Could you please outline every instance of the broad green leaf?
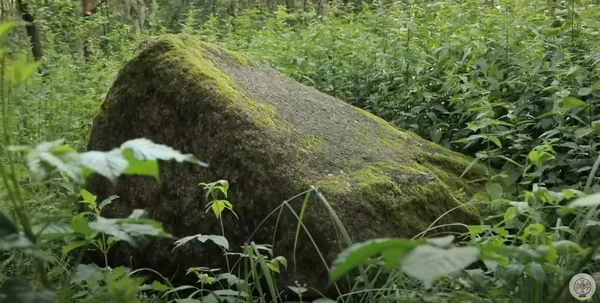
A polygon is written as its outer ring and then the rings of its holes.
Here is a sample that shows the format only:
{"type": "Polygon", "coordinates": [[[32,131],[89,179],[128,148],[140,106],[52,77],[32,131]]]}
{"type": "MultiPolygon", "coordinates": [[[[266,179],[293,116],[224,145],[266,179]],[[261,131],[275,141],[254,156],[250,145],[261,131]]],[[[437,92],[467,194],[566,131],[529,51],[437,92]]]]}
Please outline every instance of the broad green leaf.
{"type": "Polygon", "coordinates": [[[428,244],[443,248],[448,247],[452,244],[455,238],[454,235],[448,235],[448,236],[432,238],[429,238],[425,239],[428,244]]]}
{"type": "Polygon", "coordinates": [[[208,165],[198,160],[191,154],[183,154],[176,150],[165,145],[155,143],[150,140],[143,138],[129,140],[121,145],[121,151],[132,150],[132,156],[136,159],[142,161],[151,160],[149,161],[158,160],[174,160],[178,162],[189,162],[201,165],[202,166],[208,166],[208,165]]]}
{"type": "Polygon", "coordinates": [[[535,224],[531,224],[524,229],[524,234],[527,235],[531,235],[535,236],[539,235],[543,233],[545,229],[543,224],[538,223],[533,223],[535,224]]]}
{"type": "Polygon", "coordinates": [[[137,248],[140,248],[146,245],[149,241],[148,237],[161,237],[170,238],[172,236],[164,231],[161,223],[150,219],[137,219],[133,218],[119,219],[109,219],[101,217],[97,217],[97,221],[91,222],[89,223],[89,227],[95,231],[104,233],[113,236],[115,241],[125,241],[137,248]]]}
{"type": "Polygon", "coordinates": [[[501,199],[503,195],[503,189],[501,185],[497,183],[489,182],[487,182],[485,186],[487,194],[488,193],[489,194],[492,201],[499,199],[501,199]]]}
{"type": "Polygon", "coordinates": [[[64,238],[74,234],[74,232],[69,226],[66,222],[54,222],[44,226],[41,228],[35,228],[35,232],[40,239],[51,239],[64,238]]]}
{"type": "Polygon", "coordinates": [[[525,268],[525,273],[526,271],[527,275],[533,278],[537,281],[539,282],[543,282],[545,280],[546,276],[546,272],[541,264],[533,262],[531,262],[527,264],[525,268]]]}
{"type": "Polygon", "coordinates": [[[107,178],[112,182],[116,182],[117,178],[125,171],[128,166],[128,162],[123,155],[120,149],[114,149],[107,152],[93,151],[85,152],[80,155],[81,161],[81,165],[107,178]]]}
{"type": "Polygon", "coordinates": [[[562,106],[567,109],[569,109],[575,107],[583,107],[587,106],[587,103],[584,102],[577,98],[570,96],[568,96],[564,98],[562,102],[562,106]]]}
{"type": "Polygon", "coordinates": [[[154,179],[159,180],[159,168],[157,160],[140,160],[134,157],[132,149],[128,149],[122,152],[128,163],[127,168],[123,172],[123,174],[132,175],[150,176],[156,178],[154,179]]]}
{"type": "Polygon", "coordinates": [[[81,192],[80,193],[84,202],[91,203],[95,203],[97,198],[98,197],[92,194],[88,191],[84,189],[83,189],[79,191],[81,192]]]}
{"type": "Polygon", "coordinates": [[[474,247],[456,247],[444,249],[429,245],[423,245],[415,248],[403,256],[401,262],[401,269],[408,275],[420,280],[426,288],[431,288],[433,284],[434,279],[454,273],[463,269],[478,260],[479,254],[479,250],[474,247]]]}
{"type": "MultiPolygon", "coordinates": [[[[354,244],[340,253],[334,262],[329,275],[329,281],[334,282],[349,271],[357,266],[367,264],[369,259],[378,255],[387,250],[392,250],[393,254],[385,254],[389,258],[395,258],[400,259],[404,253],[413,248],[426,243],[426,240],[412,240],[396,238],[383,238],[381,239],[375,239],[360,243],[354,244]]],[[[388,259],[388,262],[397,262],[397,260],[392,260],[388,259]]]]}
{"type": "Polygon", "coordinates": [[[11,81],[14,86],[18,85],[23,83],[36,71],[41,64],[41,61],[28,61],[26,57],[23,56],[12,63],[10,67],[10,71],[7,72],[11,74],[10,79],[11,77],[11,81]]]}
{"type": "Polygon", "coordinates": [[[0,288],[0,298],[3,298],[2,302],[19,303],[58,303],[60,302],[55,293],[49,290],[43,289],[34,289],[27,281],[20,279],[12,279],[12,278],[7,281],[3,281],[3,284],[0,288]]]}
{"type": "Polygon", "coordinates": [[[158,281],[154,281],[151,285],[151,288],[156,291],[164,292],[169,290],[173,288],[172,287],[165,285],[158,281]]]}
{"type": "Polygon", "coordinates": [[[336,301],[329,299],[325,298],[322,298],[312,301],[312,303],[336,303],[336,301]]]}
{"type": "Polygon", "coordinates": [[[117,280],[108,281],[107,286],[109,297],[108,302],[122,303],[139,302],[138,294],[140,290],[140,286],[143,284],[144,278],[135,278],[128,276],[124,276],[117,280]]]}
{"type": "Polygon", "coordinates": [[[501,141],[496,137],[492,136],[488,136],[487,139],[492,142],[496,145],[501,148],[502,146],[501,141]]]}
{"type": "Polygon", "coordinates": [[[532,150],[528,155],[528,159],[533,163],[535,164],[539,164],[542,157],[542,153],[536,150],[532,150]]]}
{"type": "Polygon", "coordinates": [[[0,25],[0,40],[4,39],[8,32],[12,29],[19,26],[23,25],[23,22],[21,21],[3,21],[0,25]]]}
{"type": "Polygon", "coordinates": [[[596,193],[587,196],[578,198],[567,205],[569,207],[594,207],[600,205],[600,193],[596,193]]]}
{"type": "Polygon", "coordinates": [[[90,227],[88,221],[85,219],[84,214],[77,214],[79,215],[74,216],[72,222],[69,224],[69,228],[74,231],[72,232],[79,233],[83,238],[87,239],[90,239],[94,237],[94,236],[98,233],[91,228],[90,227]]]}
{"type": "Polygon", "coordinates": [[[31,151],[27,155],[27,161],[28,167],[32,175],[37,181],[41,181],[45,179],[54,172],[58,171],[63,173],[77,183],[81,183],[83,180],[81,175],[80,162],[80,156],[74,149],[62,145],[63,140],[58,140],[56,141],[42,143],[38,145],[31,151]]]}
{"type": "Polygon", "coordinates": [[[591,126],[592,124],[592,131],[596,134],[600,134],[600,120],[594,120],[596,121],[592,121],[591,126]]]}
{"type": "Polygon", "coordinates": [[[175,242],[175,247],[172,249],[174,250],[190,241],[195,240],[197,240],[203,243],[204,243],[209,240],[213,242],[223,248],[228,249],[229,249],[229,243],[227,239],[225,237],[217,235],[208,235],[196,234],[198,235],[188,236],[180,239],[175,242]]]}
{"type": "Polygon", "coordinates": [[[584,137],[592,133],[593,131],[591,127],[585,127],[581,128],[578,128],[575,132],[574,134],[577,139],[583,138],[584,137]]]}
{"type": "Polygon", "coordinates": [[[85,264],[78,264],[75,273],[71,279],[70,283],[76,283],[87,282],[92,284],[96,284],[104,279],[105,275],[102,269],[97,266],[98,265],[93,264],[89,265],[85,264]]]}
{"type": "Polygon", "coordinates": [[[579,88],[578,93],[579,96],[586,96],[591,94],[593,90],[593,88],[591,87],[581,87],[583,88],[579,88]]]}
{"type": "Polygon", "coordinates": [[[74,241],[62,247],[61,252],[63,258],[65,257],[72,251],[87,244],[89,242],[87,241],[74,241]]]}

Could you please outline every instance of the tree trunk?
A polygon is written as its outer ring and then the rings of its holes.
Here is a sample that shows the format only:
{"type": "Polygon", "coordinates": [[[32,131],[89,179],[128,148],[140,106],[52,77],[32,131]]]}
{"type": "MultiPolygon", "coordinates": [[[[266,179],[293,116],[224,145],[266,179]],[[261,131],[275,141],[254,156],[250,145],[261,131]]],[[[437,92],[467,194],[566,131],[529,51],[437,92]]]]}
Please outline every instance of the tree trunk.
{"type": "Polygon", "coordinates": [[[327,15],[329,6],[328,5],[327,0],[318,0],[318,15],[321,19],[326,17],[327,15]]]}
{"type": "Polygon", "coordinates": [[[236,1],[238,0],[230,0],[229,5],[229,7],[228,12],[230,16],[235,17],[236,15],[237,5],[236,1]]]}
{"type": "MultiPolygon", "coordinates": [[[[91,14],[93,7],[92,0],[82,0],[82,10],[84,21],[85,24],[87,20],[91,14]]],[[[84,42],[83,51],[84,57],[87,61],[89,59],[91,52],[89,48],[89,40],[85,37],[84,42]]],[[[90,34],[88,30],[88,39],[90,34]]]]}
{"type": "Polygon", "coordinates": [[[285,1],[287,10],[288,13],[293,13],[295,9],[295,5],[294,0],[287,0],[285,1]]]}
{"type": "Polygon", "coordinates": [[[28,4],[23,2],[22,0],[17,0],[17,4],[23,20],[27,23],[26,28],[27,34],[30,40],[31,48],[33,57],[35,61],[41,60],[43,56],[43,53],[38,29],[34,22],[35,21],[33,15],[31,15],[29,11],[28,4]]]}

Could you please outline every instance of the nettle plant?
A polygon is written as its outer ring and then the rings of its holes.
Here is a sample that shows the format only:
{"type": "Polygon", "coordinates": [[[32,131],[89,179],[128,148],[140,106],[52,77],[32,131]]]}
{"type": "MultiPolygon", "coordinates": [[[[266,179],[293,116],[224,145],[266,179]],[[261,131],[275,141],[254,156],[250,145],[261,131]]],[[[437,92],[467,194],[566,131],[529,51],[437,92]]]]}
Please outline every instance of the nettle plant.
{"type": "MultiPolygon", "coordinates": [[[[549,144],[538,146],[529,153],[523,176],[532,189],[523,191],[516,200],[509,199],[500,182],[507,174],[501,173],[492,177],[485,187],[485,193],[478,194],[470,204],[490,203],[497,209],[501,209],[498,215],[493,215],[483,219],[487,224],[467,226],[468,231],[461,235],[463,245],[459,245],[453,235],[444,237],[411,239],[393,238],[376,239],[352,245],[339,255],[331,270],[330,281],[336,281],[353,268],[363,265],[380,266],[383,271],[397,270],[406,275],[419,281],[426,289],[451,287],[456,291],[461,290],[464,298],[475,297],[499,300],[509,298],[523,302],[564,302],[571,276],[584,271],[600,282],[600,270],[595,261],[600,258],[598,248],[600,242],[593,239],[598,236],[600,194],[585,194],[591,191],[592,183],[588,182],[584,192],[575,189],[551,190],[543,186],[545,168],[555,159],[555,154],[549,144]],[[485,265],[475,269],[465,269],[479,261],[485,265]]],[[[599,165],[594,165],[588,180],[592,179],[599,165]]]]}
{"type": "Polygon", "coordinates": [[[12,206],[15,220],[11,219],[5,212],[0,212],[0,247],[3,251],[18,250],[27,254],[35,260],[37,274],[41,287],[36,289],[29,282],[16,278],[11,278],[2,285],[0,292],[8,302],[60,302],[59,298],[73,300],[83,300],[102,297],[115,302],[137,302],[137,295],[143,279],[132,277],[130,272],[123,267],[113,269],[109,267],[101,268],[91,265],[76,265],[76,270],[70,277],[70,284],[76,284],[81,290],[72,294],[66,289],[61,289],[60,296],[53,292],[50,277],[62,273],[67,263],[57,262],[45,249],[58,240],[68,243],[62,247],[63,261],[72,250],[81,247],[93,246],[97,248],[106,256],[110,248],[118,241],[125,241],[136,247],[141,247],[149,241],[148,237],[160,237],[173,238],[163,228],[159,222],[146,218],[143,210],[135,209],[128,218],[103,218],[99,212],[117,197],[110,197],[98,204],[95,197],[85,190],[81,190],[82,202],[88,205],[88,210],[73,216],[70,222],[51,222],[39,227],[29,221],[27,205],[24,199],[23,190],[16,181],[17,175],[14,152],[24,152],[27,165],[31,174],[36,181],[40,182],[57,173],[67,175],[71,181],[77,184],[83,184],[84,180],[95,172],[115,182],[120,175],[135,175],[158,176],[158,160],[172,160],[207,166],[191,155],[181,153],[169,147],[142,138],[128,141],[108,152],[92,151],[81,153],[66,145],[62,144],[62,140],[42,143],[34,147],[22,146],[1,149],[2,154],[11,160],[8,165],[0,164],[0,170],[2,181],[12,206]],[[53,268],[48,272],[48,265],[53,268]]]}

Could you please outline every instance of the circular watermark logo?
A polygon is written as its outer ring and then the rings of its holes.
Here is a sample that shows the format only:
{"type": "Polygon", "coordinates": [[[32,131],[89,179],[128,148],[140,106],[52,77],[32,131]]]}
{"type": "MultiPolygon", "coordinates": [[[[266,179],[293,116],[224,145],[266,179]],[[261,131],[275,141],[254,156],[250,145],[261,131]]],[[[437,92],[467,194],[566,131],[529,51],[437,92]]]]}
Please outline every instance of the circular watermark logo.
{"type": "Polygon", "coordinates": [[[589,299],[594,295],[596,288],[596,283],[592,276],[587,274],[581,273],[572,277],[569,284],[569,290],[573,297],[581,301],[585,301],[589,299]]]}

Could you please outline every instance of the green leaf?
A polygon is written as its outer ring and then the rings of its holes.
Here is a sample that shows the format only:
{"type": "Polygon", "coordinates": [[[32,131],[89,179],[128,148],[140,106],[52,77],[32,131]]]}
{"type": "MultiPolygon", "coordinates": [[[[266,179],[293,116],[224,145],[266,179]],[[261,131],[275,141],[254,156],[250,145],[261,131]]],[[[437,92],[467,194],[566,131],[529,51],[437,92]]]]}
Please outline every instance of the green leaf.
{"type": "Polygon", "coordinates": [[[80,192],[83,199],[83,202],[91,203],[95,203],[97,198],[98,197],[92,194],[88,191],[84,189],[80,190],[80,192]]]}
{"type": "Polygon", "coordinates": [[[156,291],[164,292],[169,290],[173,288],[172,287],[165,285],[158,281],[154,281],[151,285],[151,288],[156,291]]]}
{"type": "Polygon", "coordinates": [[[533,262],[529,262],[531,263],[528,263],[524,271],[528,274],[527,275],[533,278],[537,281],[539,282],[543,282],[545,280],[546,276],[546,272],[541,264],[533,262]]]}
{"type": "Polygon", "coordinates": [[[79,214],[75,216],[74,215],[72,221],[70,225],[69,223],[69,228],[74,231],[72,232],[78,233],[84,238],[86,239],[90,239],[94,237],[97,233],[97,232],[90,228],[88,222],[85,218],[84,215],[86,214],[79,214]]]}
{"type": "Polygon", "coordinates": [[[545,229],[544,225],[543,225],[539,223],[533,223],[535,224],[531,224],[524,229],[524,234],[526,235],[530,235],[535,236],[539,235],[543,233],[545,229]]]}
{"type": "Polygon", "coordinates": [[[35,147],[32,151],[27,154],[27,161],[28,167],[33,176],[37,181],[41,181],[47,178],[48,176],[56,171],[60,171],[77,183],[81,183],[83,180],[81,175],[80,162],[80,156],[74,149],[62,145],[63,140],[57,140],[57,141],[41,143],[35,147]]]}
{"type": "Polygon", "coordinates": [[[574,136],[575,134],[576,139],[579,139],[584,137],[592,133],[593,131],[591,127],[582,127],[584,128],[579,128],[575,131],[574,136]]]}
{"type": "MultiPolygon", "coordinates": [[[[329,281],[333,283],[349,271],[357,266],[367,264],[369,259],[387,250],[392,250],[393,254],[386,254],[387,260],[386,262],[396,262],[409,250],[427,242],[423,240],[412,240],[397,238],[383,238],[381,239],[375,239],[360,243],[354,244],[340,253],[334,262],[329,275],[329,281]]],[[[390,266],[385,266],[389,268],[390,266]]]]}
{"type": "Polygon", "coordinates": [[[123,174],[132,175],[150,176],[156,178],[154,179],[159,180],[159,168],[157,160],[140,160],[134,157],[132,150],[128,149],[128,150],[123,151],[124,156],[128,163],[127,168],[123,172],[123,174]]]}
{"type": "Polygon", "coordinates": [[[80,283],[85,281],[92,284],[96,284],[104,279],[105,275],[101,268],[94,264],[90,265],[84,264],[78,264],[75,273],[71,279],[70,283],[80,283]]]}
{"type": "Polygon", "coordinates": [[[501,141],[496,137],[492,136],[488,136],[487,139],[492,142],[496,145],[501,148],[502,146],[501,141]]]}
{"type": "Polygon", "coordinates": [[[487,182],[485,186],[486,190],[486,191],[489,195],[492,201],[499,199],[501,199],[503,195],[503,189],[501,185],[497,183],[489,182],[487,182]]]}
{"type": "Polygon", "coordinates": [[[80,155],[81,165],[105,177],[112,182],[116,182],[117,178],[125,171],[128,166],[128,163],[119,148],[107,152],[93,151],[85,152],[80,155]]]}
{"type": "Polygon", "coordinates": [[[57,298],[56,294],[51,291],[44,289],[35,289],[25,280],[11,278],[7,281],[4,281],[2,287],[0,287],[0,298],[4,296],[2,302],[19,303],[57,303],[61,302],[57,298]]]}
{"type": "Polygon", "coordinates": [[[449,247],[453,242],[455,238],[454,235],[448,235],[448,236],[432,238],[425,239],[428,244],[443,248],[449,247]]]}
{"type": "Polygon", "coordinates": [[[420,280],[426,288],[431,288],[433,284],[434,279],[454,273],[463,269],[478,260],[479,254],[479,250],[474,247],[456,247],[444,249],[429,245],[423,245],[415,248],[403,256],[401,262],[401,269],[408,275],[420,280]]]}
{"type": "Polygon", "coordinates": [[[213,242],[221,247],[225,249],[229,249],[229,243],[227,239],[225,237],[217,235],[208,235],[196,234],[198,235],[188,236],[180,239],[175,242],[175,247],[172,249],[174,250],[190,241],[195,240],[197,240],[203,243],[204,243],[209,240],[213,242]]]}
{"type": "Polygon", "coordinates": [[[69,236],[74,234],[74,232],[69,226],[66,222],[53,222],[46,225],[41,228],[37,227],[34,228],[34,233],[39,236],[40,239],[56,239],[60,238],[61,239],[69,236]]]}
{"type": "Polygon", "coordinates": [[[583,88],[579,88],[578,93],[579,96],[586,96],[591,94],[593,90],[593,88],[591,87],[581,87],[583,88]]]}
{"type": "Polygon", "coordinates": [[[583,197],[578,198],[567,205],[569,207],[594,207],[600,205],[600,193],[597,193],[583,197]]]}
{"type": "Polygon", "coordinates": [[[74,241],[62,247],[61,252],[63,258],[65,257],[72,251],[87,244],[89,242],[87,241],[74,241]]]}
{"type": "Polygon", "coordinates": [[[141,285],[143,284],[144,278],[136,278],[125,276],[117,280],[108,281],[107,286],[109,297],[108,302],[122,303],[139,302],[138,294],[140,290],[141,285]]]}
{"type": "Polygon", "coordinates": [[[138,138],[140,139],[129,140],[121,145],[121,151],[131,150],[134,158],[141,161],[170,160],[174,160],[178,162],[189,162],[201,165],[202,166],[208,166],[208,165],[199,161],[191,154],[183,154],[172,148],[161,144],[157,144],[145,138],[138,138]]]}
{"type": "Polygon", "coordinates": [[[575,107],[586,107],[587,105],[588,104],[584,102],[577,98],[571,96],[567,96],[562,100],[562,104],[563,108],[568,109],[575,107]]]}
{"type": "Polygon", "coordinates": [[[539,163],[542,156],[542,155],[539,151],[533,150],[528,154],[528,158],[532,163],[537,164],[539,163]]]}
{"type": "Polygon", "coordinates": [[[161,223],[150,219],[137,219],[133,218],[121,219],[109,219],[101,217],[97,217],[97,221],[91,222],[89,223],[89,227],[95,231],[104,233],[113,236],[116,241],[125,241],[137,248],[140,248],[146,245],[149,241],[148,237],[161,237],[170,238],[172,236],[164,231],[161,223]]]}
{"type": "Polygon", "coordinates": [[[0,39],[4,39],[8,32],[15,27],[23,25],[23,22],[19,21],[3,21],[0,25],[0,39]]]}

